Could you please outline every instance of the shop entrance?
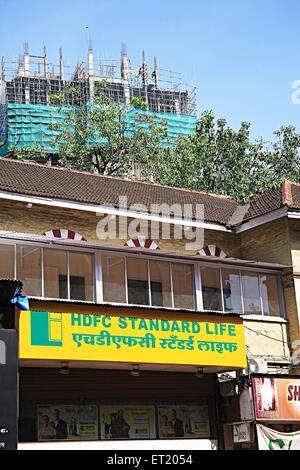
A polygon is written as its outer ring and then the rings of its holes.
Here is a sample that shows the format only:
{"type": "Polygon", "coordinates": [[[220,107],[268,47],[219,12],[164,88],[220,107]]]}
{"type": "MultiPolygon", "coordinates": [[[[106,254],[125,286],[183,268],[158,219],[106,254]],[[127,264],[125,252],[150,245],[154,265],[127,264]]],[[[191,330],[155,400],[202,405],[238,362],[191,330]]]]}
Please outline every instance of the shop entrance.
{"type": "Polygon", "coordinates": [[[160,449],[164,441],[180,441],[184,449],[188,439],[190,449],[194,444],[196,448],[217,447],[219,439],[218,430],[218,409],[217,378],[215,374],[207,374],[200,380],[195,374],[160,371],[143,371],[139,374],[132,375],[130,370],[71,368],[67,374],[56,368],[20,367],[20,406],[19,443],[33,442],[45,445],[58,443],[58,447],[74,442],[93,445],[97,442],[102,442],[106,449],[112,441],[118,441],[121,449],[125,441],[134,442],[138,440],[147,448],[147,442],[160,441],[155,444],[160,449]]]}

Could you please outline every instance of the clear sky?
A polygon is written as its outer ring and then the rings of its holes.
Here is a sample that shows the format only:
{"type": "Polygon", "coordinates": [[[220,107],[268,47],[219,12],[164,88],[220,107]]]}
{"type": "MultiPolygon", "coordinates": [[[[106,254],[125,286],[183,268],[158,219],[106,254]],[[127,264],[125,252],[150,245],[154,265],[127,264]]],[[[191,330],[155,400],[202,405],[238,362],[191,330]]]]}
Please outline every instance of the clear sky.
{"type": "Polygon", "coordinates": [[[232,127],[238,128],[241,121],[252,122],[252,138],[261,136],[266,140],[272,139],[272,132],[283,124],[294,124],[300,133],[300,106],[292,103],[292,82],[300,79],[300,0],[93,0],[0,0],[0,56],[4,55],[7,60],[16,59],[23,50],[23,43],[28,40],[31,54],[41,53],[46,43],[50,62],[57,60],[59,47],[63,47],[65,57],[70,64],[76,64],[79,58],[85,58],[87,47],[87,25],[94,47],[94,52],[106,58],[119,58],[121,44],[126,43],[129,56],[135,64],[139,64],[143,48],[150,63],[156,54],[160,67],[182,72],[186,81],[195,81],[197,86],[198,115],[205,109],[212,109],[218,117],[226,118],[232,127]]]}

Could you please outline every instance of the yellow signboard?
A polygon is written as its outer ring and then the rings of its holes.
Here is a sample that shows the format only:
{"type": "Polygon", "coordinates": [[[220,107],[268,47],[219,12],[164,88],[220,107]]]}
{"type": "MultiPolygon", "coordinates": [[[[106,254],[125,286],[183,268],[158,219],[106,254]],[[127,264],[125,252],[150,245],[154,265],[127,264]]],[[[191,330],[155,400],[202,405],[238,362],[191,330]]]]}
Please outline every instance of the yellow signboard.
{"type": "Polygon", "coordinates": [[[246,367],[246,355],[242,320],[237,317],[217,316],[200,314],[196,315],[174,314],[134,309],[128,313],[128,309],[109,307],[99,307],[97,313],[89,313],[38,311],[20,312],[19,324],[20,336],[20,359],[49,359],[67,361],[92,361],[167,364],[211,366],[246,367]]]}

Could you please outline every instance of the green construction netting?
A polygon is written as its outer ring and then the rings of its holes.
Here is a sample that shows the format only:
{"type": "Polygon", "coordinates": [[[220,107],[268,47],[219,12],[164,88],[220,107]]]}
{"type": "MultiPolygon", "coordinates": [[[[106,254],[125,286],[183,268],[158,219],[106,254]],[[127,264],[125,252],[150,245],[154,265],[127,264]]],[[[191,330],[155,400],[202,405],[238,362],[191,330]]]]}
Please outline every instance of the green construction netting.
{"type": "MultiPolygon", "coordinates": [[[[2,128],[6,128],[7,138],[5,145],[0,148],[0,155],[4,155],[14,148],[21,149],[39,148],[48,153],[52,153],[56,151],[53,142],[53,138],[56,132],[48,127],[66,119],[66,108],[44,105],[16,104],[8,104],[6,111],[3,115],[6,122],[2,123],[2,128]]],[[[167,122],[168,128],[168,134],[171,140],[175,140],[182,135],[194,133],[196,125],[196,117],[192,116],[168,113],[158,113],[132,108],[128,116],[129,130],[129,134],[134,133],[135,127],[135,114],[141,114],[152,115],[167,122]]]]}

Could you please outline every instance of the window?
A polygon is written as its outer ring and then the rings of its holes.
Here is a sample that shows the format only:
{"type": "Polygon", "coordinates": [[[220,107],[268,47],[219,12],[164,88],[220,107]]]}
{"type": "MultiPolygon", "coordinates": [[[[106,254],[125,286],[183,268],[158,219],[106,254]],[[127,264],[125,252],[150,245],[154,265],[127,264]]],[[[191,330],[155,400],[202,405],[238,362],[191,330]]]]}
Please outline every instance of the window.
{"type": "Polygon", "coordinates": [[[224,308],[226,312],[232,312],[241,313],[243,312],[242,303],[241,289],[240,280],[240,276],[239,272],[234,270],[222,269],[222,282],[224,301],[224,308]]]}
{"type": "Polygon", "coordinates": [[[151,296],[151,305],[156,306],[172,307],[171,281],[170,280],[170,264],[167,262],[153,261],[149,261],[150,274],[151,296]]]}
{"type": "Polygon", "coordinates": [[[202,295],[203,297],[203,306],[204,310],[219,311],[223,311],[222,302],[221,286],[220,277],[220,269],[202,267],[201,270],[202,295]]]}
{"type": "Polygon", "coordinates": [[[10,279],[10,280],[14,279],[14,246],[6,245],[0,245],[0,279],[10,279]]]}
{"type": "Polygon", "coordinates": [[[70,291],[70,298],[76,300],[94,301],[94,287],[93,264],[93,257],[89,254],[70,252],[69,255],[69,269],[70,291]]]}
{"type": "Polygon", "coordinates": [[[102,256],[102,270],[103,300],[108,302],[127,303],[133,305],[142,305],[162,307],[172,307],[174,297],[174,308],[181,308],[194,309],[194,276],[193,266],[189,265],[150,260],[131,257],[126,258],[124,257],[102,256]],[[171,270],[172,266],[173,286],[173,291],[172,293],[171,270]],[[127,298],[126,295],[126,284],[127,286],[127,298]]]}
{"type": "Polygon", "coordinates": [[[127,258],[127,274],[128,296],[128,303],[138,305],[149,305],[149,295],[148,272],[148,264],[147,260],[142,260],[134,258],[127,258]]]}
{"type": "Polygon", "coordinates": [[[67,275],[68,271],[67,262],[67,253],[61,250],[44,249],[44,296],[50,298],[57,298],[68,299],[68,290],[67,275]]]}
{"type": "MultiPolygon", "coordinates": [[[[196,309],[195,294],[194,265],[177,262],[171,262],[156,258],[148,257],[107,254],[101,257],[103,302],[194,310],[196,309]]],[[[56,248],[42,248],[32,245],[5,245],[0,245],[0,278],[17,279],[23,282],[23,291],[25,295],[38,297],[90,301],[95,301],[94,255],[83,251],[67,251],[56,248]]],[[[280,316],[282,304],[279,275],[270,273],[262,273],[218,266],[212,267],[206,263],[200,264],[201,286],[202,292],[198,294],[203,303],[197,306],[205,311],[227,312],[273,316],[280,316]]]]}
{"type": "Polygon", "coordinates": [[[267,274],[263,275],[261,273],[260,278],[260,286],[263,305],[263,309],[264,315],[273,316],[280,316],[279,294],[278,289],[278,280],[277,276],[267,274]]]}
{"type": "Polygon", "coordinates": [[[261,314],[261,303],[260,296],[259,279],[259,275],[256,273],[246,272],[242,272],[242,286],[243,292],[244,310],[244,314],[261,314]]]}
{"type": "Polygon", "coordinates": [[[50,298],[57,298],[90,301],[94,301],[93,257],[89,254],[66,252],[60,250],[44,249],[44,296],[50,298]]]}
{"type": "Polygon", "coordinates": [[[194,270],[192,265],[189,265],[177,263],[171,263],[172,271],[173,294],[174,300],[174,307],[177,308],[194,309],[194,270]]]}
{"type": "Polygon", "coordinates": [[[233,270],[235,269],[200,267],[202,291],[203,307],[204,310],[210,310],[230,312],[246,314],[262,314],[262,305],[264,315],[280,316],[279,285],[279,280],[277,275],[267,274],[245,271],[233,270]]]}
{"type": "Polygon", "coordinates": [[[102,256],[102,271],[103,293],[103,300],[107,302],[126,303],[125,271],[125,258],[118,257],[102,256]]]}
{"type": "Polygon", "coordinates": [[[19,278],[23,283],[23,294],[30,296],[42,296],[42,280],[41,257],[41,248],[37,248],[33,246],[23,246],[17,245],[17,271],[16,275],[18,280],[19,278]]]}

